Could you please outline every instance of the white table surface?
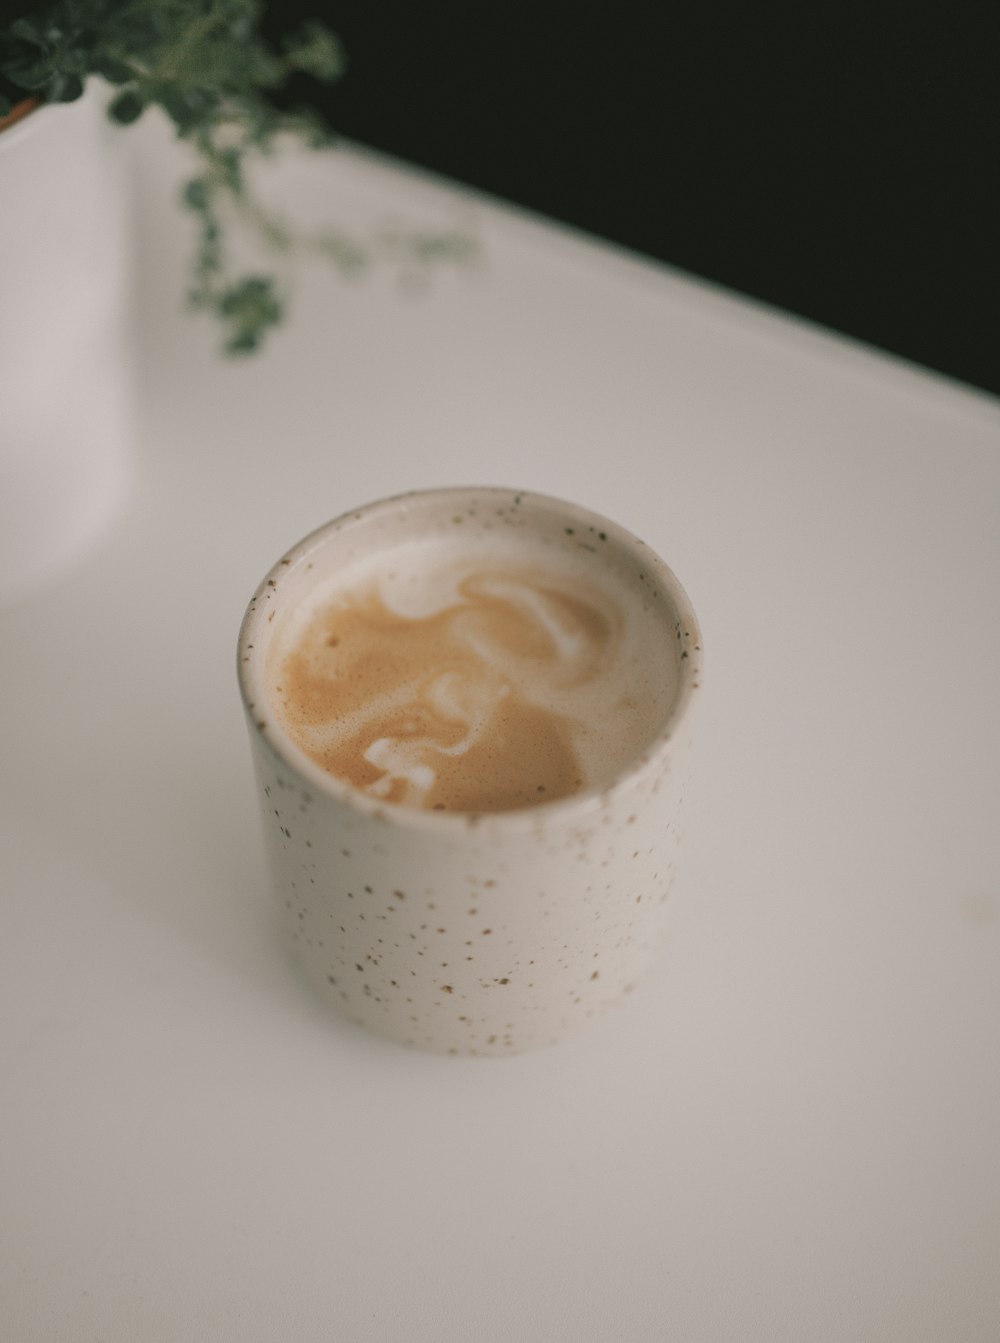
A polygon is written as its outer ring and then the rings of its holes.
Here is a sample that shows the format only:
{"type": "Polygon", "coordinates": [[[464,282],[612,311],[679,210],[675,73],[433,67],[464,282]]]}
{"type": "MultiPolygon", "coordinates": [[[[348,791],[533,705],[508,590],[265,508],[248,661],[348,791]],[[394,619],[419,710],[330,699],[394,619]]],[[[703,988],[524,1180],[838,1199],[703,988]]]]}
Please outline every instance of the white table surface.
{"type": "Polygon", "coordinates": [[[284,1343],[663,1340],[995,1342],[1000,1333],[1000,417],[994,400],[588,240],[371,158],[344,151],[277,168],[282,193],[308,217],[474,226],[483,256],[415,293],[385,269],[349,283],[312,264],[301,271],[292,320],[260,359],[222,362],[211,326],[180,311],[189,228],[172,203],[185,164],[157,124],[140,128],[139,463],[133,504],[110,538],[79,570],[0,615],[0,1339],[14,1343],[284,1343]],[[663,954],[638,992],[590,1029],[560,1046],[510,1060],[457,1060],[404,1051],[333,1017],[300,983],[271,918],[234,665],[236,629],[253,585],[291,541],[345,508],[390,492],[442,483],[496,483],[554,492],[609,514],[647,539],[681,576],[703,621],[707,662],[697,779],[663,954]]]}

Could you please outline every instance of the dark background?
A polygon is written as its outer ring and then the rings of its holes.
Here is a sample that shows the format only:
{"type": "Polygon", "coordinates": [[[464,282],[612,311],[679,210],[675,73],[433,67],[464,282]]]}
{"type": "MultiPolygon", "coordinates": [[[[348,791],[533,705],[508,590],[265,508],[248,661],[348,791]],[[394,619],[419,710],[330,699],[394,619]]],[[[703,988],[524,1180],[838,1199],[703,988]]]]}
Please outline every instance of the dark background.
{"type": "Polygon", "coordinates": [[[330,91],[302,81],[291,93],[320,107],[341,134],[745,293],[975,386],[1000,393],[998,238],[1000,234],[1000,125],[997,92],[1000,63],[1000,3],[893,5],[886,4],[681,2],[601,4],[514,0],[489,6],[455,0],[340,0],[336,4],[271,2],[266,23],[275,36],[304,16],[321,15],[341,37],[349,58],[348,74],[330,91]]]}

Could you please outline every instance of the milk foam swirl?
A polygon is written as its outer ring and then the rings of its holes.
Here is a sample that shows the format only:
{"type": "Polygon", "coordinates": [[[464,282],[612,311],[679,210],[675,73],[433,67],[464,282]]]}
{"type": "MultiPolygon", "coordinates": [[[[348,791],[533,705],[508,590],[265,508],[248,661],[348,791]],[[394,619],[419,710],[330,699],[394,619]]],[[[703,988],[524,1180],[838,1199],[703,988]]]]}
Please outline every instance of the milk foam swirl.
{"type": "Polygon", "coordinates": [[[465,811],[494,811],[533,805],[578,791],[626,764],[650,738],[650,724],[665,715],[668,689],[657,691],[639,607],[611,584],[604,586],[566,567],[525,563],[523,555],[481,556],[470,550],[463,555],[416,555],[416,563],[397,563],[333,590],[282,642],[274,686],[284,725],[305,751],[325,769],[379,799],[421,807],[465,811]]]}

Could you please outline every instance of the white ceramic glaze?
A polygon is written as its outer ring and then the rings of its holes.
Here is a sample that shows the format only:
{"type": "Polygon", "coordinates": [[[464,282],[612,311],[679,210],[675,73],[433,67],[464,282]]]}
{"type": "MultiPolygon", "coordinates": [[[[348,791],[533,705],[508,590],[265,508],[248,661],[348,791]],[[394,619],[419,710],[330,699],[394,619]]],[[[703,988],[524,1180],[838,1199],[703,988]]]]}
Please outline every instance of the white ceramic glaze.
{"type": "Polygon", "coordinates": [[[0,135],[0,309],[3,315],[4,341],[0,364],[0,596],[13,595],[77,562],[99,541],[117,516],[128,493],[133,442],[127,337],[129,256],[127,199],[124,176],[124,135],[105,121],[106,89],[94,82],[76,103],[40,107],[0,135]]]}
{"type": "Polygon", "coordinates": [[[373,504],[346,515],[309,536],[279,561],[261,583],[246,613],[239,639],[238,669],[250,733],[274,885],[297,959],[317,990],[356,1022],[404,1043],[442,1053],[510,1054],[555,1041],[631,989],[657,947],[678,842],[692,707],[700,679],[701,639],[691,605],[670,569],[637,538],[596,514],[549,497],[511,490],[470,488],[421,492],[373,504]],[[263,671],[275,616],[300,600],[321,573],[405,538],[453,529],[458,518],[470,537],[490,528],[526,529],[596,565],[611,564],[644,593],[650,618],[664,621],[674,637],[675,661],[663,674],[677,677],[678,689],[670,718],[642,756],[608,786],[522,810],[478,815],[424,811],[380,802],[323,772],[284,732],[267,703],[263,671]]]}

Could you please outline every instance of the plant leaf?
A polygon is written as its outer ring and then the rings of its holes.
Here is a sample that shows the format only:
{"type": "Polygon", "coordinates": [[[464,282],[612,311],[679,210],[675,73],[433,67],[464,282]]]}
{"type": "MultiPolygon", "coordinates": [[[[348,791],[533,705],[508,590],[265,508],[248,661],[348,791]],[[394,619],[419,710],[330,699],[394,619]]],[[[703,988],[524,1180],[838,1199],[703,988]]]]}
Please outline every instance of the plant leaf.
{"type": "Polygon", "coordinates": [[[129,125],[136,121],[142,114],[145,109],[145,103],[134,88],[126,88],[113,99],[108,108],[108,114],[113,120],[122,125],[129,125]]]}
{"type": "Polygon", "coordinates": [[[50,102],[74,102],[82,96],[84,89],[83,79],[77,74],[68,71],[55,73],[44,87],[45,98],[50,102]]]}
{"type": "Polygon", "coordinates": [[[292,67],[319,80],[329,83],[341,77],[346,67],[346,58],[340,42],[328,28],[317,20],[309,20],[302,24],[285,42],[284,47],[286,58],[292,67]]]}

